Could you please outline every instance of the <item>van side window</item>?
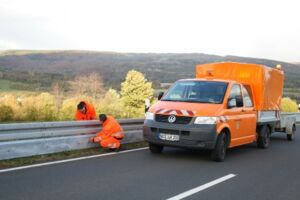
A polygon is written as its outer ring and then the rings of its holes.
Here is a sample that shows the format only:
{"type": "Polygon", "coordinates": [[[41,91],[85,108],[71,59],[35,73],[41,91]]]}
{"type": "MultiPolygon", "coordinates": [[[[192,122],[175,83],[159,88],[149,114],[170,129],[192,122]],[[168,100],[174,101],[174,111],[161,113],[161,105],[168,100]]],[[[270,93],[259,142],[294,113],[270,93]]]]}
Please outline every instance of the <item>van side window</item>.
{"type": "Polygon", "coordinates": [[[238,84],[234,84],[231,89],[229,97],[229,99],[233,99],[237,97],[237,96],[241,96],[241,90],[239,85],[238,84]]]}
{"type": "Polygon", "coordinates": [[[246,107],[253,107],[252,101],[248,92],[246,88],[242,85],[242,90],[244,98],[244,103],[246,107]]]}

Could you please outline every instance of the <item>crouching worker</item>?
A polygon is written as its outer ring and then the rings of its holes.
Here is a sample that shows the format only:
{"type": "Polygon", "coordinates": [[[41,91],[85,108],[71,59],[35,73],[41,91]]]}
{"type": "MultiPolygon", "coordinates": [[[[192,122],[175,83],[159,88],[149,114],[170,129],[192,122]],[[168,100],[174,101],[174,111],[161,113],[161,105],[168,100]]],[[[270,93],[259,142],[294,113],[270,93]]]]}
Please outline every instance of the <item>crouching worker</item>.
{"type": "Polygon", "coordinates": [[[100,121],[102,124],[102,130],[94,137],[90,138],[89,142],[99,143],[101,147],[105,148],[114,149],[119,149],[121,144],[120,139],[121,141],[124,137],[124,135],[122,127],[120,125],[113,117],[105,115],[106,114],[100,114],[99,117],[100,121]]]}
{"type": "Polygon", "coordinates": [[[84,101],[81,101],[77,106],[77,110],[75,114],[75,119],[78,120],[95,120],[96,118],[96,114],[95,109],[92,104],[90,104],[84,101]]]}

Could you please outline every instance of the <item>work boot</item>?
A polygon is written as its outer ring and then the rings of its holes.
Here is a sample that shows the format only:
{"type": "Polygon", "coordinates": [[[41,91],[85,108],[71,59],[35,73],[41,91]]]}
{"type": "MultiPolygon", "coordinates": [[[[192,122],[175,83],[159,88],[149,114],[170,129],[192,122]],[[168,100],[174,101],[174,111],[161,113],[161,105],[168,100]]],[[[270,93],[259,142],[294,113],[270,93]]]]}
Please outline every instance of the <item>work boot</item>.
{"type": "Polygon", "coordinates": [[[109,148],[110,152],[120,152],[122,150],[121,146],[118,148],[109,148]]]}

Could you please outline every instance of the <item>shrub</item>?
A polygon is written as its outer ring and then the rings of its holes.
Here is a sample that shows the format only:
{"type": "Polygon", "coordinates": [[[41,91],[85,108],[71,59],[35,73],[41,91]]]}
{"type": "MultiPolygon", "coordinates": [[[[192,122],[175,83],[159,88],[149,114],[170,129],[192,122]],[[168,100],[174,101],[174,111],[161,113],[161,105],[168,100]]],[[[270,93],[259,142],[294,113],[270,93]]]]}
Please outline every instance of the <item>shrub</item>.
{"type": "Polygon", "coordinates": [[[0,122],[11,121],[12,121],[14,116],[14,112],[12,108],[10,106],[4,105],[0,105],[0,122]]]}

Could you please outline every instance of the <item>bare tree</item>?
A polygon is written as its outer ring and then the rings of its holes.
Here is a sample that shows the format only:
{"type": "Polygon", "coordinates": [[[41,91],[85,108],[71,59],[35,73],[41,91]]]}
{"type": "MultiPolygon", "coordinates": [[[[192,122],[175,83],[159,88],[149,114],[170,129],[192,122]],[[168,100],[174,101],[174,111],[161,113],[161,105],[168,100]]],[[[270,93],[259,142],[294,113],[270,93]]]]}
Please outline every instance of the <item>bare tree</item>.
{"type": "Polygon", "coordinates": [[[56,82],[56,84],[55,82],[52,86],[52,94],[54,95],[57,106],[60,106],[62,103],[64,95],[64,91],[60,85],[60,84],[56,82]]]}
{"type": "Polygon", "coordinates": [[[92,97],[95,99],[103,95],[104,93],[103,83],[102,78],[99,74],[95,73],[91,73],[93,74],[85,75],[77,75],[74,80],[70,82],[70,92],[78,96],[85,95],[92,97]]]}

